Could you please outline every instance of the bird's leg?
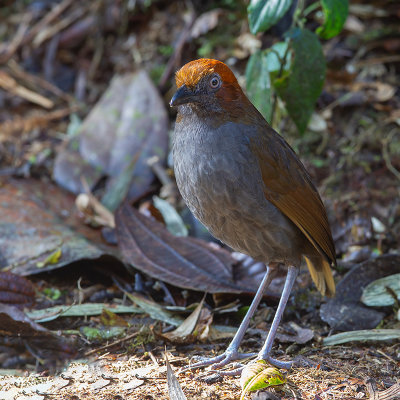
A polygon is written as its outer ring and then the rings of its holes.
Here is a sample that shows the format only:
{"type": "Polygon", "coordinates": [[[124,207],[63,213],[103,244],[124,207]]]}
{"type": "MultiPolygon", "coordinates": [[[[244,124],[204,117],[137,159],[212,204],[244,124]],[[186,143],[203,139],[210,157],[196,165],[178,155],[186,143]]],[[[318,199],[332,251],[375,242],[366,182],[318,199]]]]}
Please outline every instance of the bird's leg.
{"type": "Polygon", "coordinates": [[[213,368],[217,369],[222,367],[232,361],[249,357],[255,355],[252,353],[239,353],[238,350],[241,342],[248,327],[249,323],[257,308],[265,291],[269,285],[274,275],[274,270],[267,266],[267,270],[255,296],[240,326],[233,339],[224,353],[218,356],[200,361],[184,369],[191,369],[213,365],[213,368]]]}
{"type": "Polygon", "coordinates": [[[259,353],[257,359],[265,360],[279,368],[290,369],[292,362],[284,362],[277,360],[273,359],[270,355],[271,350],[276,334],[279,325],[290,294],[292,288],[298,273],[297,267],[289,266],[288,271],[284,287],[277,310],[273,321],[266,340],[263,347],[259,353]]]}

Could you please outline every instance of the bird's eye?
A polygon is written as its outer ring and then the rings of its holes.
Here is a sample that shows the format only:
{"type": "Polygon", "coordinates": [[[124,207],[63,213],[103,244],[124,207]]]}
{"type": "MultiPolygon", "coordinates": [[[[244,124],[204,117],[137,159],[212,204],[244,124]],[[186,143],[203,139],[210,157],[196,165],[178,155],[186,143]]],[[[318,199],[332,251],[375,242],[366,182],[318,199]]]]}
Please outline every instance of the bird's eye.
{"type": "Polygon", "coordinates": [[[219,87],[221,82],[219,77],[215,76],[210,80],[210,84],[209,82],[211,88],[214,89],[218,88],[219,87]]]}

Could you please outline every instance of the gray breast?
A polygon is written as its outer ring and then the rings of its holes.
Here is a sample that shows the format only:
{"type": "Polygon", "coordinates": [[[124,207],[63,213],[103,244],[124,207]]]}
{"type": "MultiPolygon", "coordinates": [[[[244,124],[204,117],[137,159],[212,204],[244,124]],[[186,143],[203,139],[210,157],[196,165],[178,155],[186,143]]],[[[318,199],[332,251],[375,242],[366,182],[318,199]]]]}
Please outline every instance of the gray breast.
{"type": "Polygon", "coordinates": [[[299,232],[292,222],[264,197],[261,172],[257,160],[250,150],[249,144],[252,133],[251,128],[245,125],[240,126],[227,123],[213,130],[202,124],[186,124],[181,123],[176,125],[173,149],[175,175],[179,189],[186,203],[195,216],[207,227],[214,236],[234,249],[247,254],[258,260],[265,262],[281,262],[299,266],[301,255],[298,250],[299,232]],[[191,132],[185,130],[185,126],[196,127],[191,132]]]}

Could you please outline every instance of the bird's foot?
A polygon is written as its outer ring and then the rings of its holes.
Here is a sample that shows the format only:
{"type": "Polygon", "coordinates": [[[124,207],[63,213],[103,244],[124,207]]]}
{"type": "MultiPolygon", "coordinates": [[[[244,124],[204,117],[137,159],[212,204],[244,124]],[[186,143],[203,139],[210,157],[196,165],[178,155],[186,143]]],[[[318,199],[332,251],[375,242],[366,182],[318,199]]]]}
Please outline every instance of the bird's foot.
{"type": "Polygon", "coordinates": [[[257,358],[257,360],[264,360],[268,362],[270,364],[280,369],[290,369],[292,366],[293,362],[291,361],[285,362],[287,361],[282,361],[275,359],[268,355],[267,356],[263,356],[259,355],[257,358]]]}
{"type": "Polygon", "coordinates": [[[241,376],[241,374],[243,370],[245,367],[246,366],[240,363],[234,363],[231,365],[235,368],[231,370],[211,370],[208,372],[214,372],[222,376],[241,376]]]}
{"type": "Polygon", "coordinates": [[[256,355],[255,353],[240,353],[236,350],[231,350],[227,349],[224,353],[216,357],[210,358],[200,357],[201,361],[197,362],[182,369],[181,372],[184,372],[188,370],[210,366],[212,366],[210,372],[217,372],[222,375],[235,375],[240,374],[243,367],[239,363],[239,367],[231,371],[219,371],[219,369],[225,366],[233,361],[240,360],[252,357],[256,355]]]}
{"type": "MultiPolygon", "coordinates": [[[[220,368],[231,362],[232,360],[224,361],[228,358],[225,352],[223,355],[209,359],[200,362],[193,365],[188,368],[193,368],[202,367],[204,362],[209,362],[218,358],[219,361],[222,358],[222,361],[217,362],[208,372],[215,372],[222,376],[240,376],[245,367],[246,366],[240,363],[235,363],[231,364],[236,368],[229,370],[221,370],[217,369],[220,368]],[[221,357],[225,355],[225,359],[221,357]]],[[[261,358],[259,356],[258,360],[262,359],[266,361],[270,364],[280,369],[290,369],[293,363],[292,361],[286,362],[275,359],[270,356],[265,356],[267,357],[261,358]]],[[[236,353],[235,360],[249,357],[254,355],[253,353],[241,354],[236,353]]]]}

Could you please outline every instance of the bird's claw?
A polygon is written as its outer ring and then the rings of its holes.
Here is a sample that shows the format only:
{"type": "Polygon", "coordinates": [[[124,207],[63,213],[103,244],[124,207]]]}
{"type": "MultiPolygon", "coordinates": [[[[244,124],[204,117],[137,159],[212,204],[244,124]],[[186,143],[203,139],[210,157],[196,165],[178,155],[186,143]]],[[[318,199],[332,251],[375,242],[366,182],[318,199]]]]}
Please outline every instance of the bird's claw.
{"type": "MultiPolygon", "coordinates": [[[[183,372],[194,369],[199,368],[210,366],[212,365],[213,367],[212,371],[215,372],[221,373],[221,375],[232,375],[226,371],[216,371],[233,361],[247,358],[252,357],[256,355],[255,353],[240,353],[236,351],[231,351],[227,350],[226,352],[218,356],[211,358],[206,358],[201,361],[197,362],[182,369],[181,372],[183,372]]],[[[241,368],[243,367],[234,369],[232,372],[243,369],[241,368]]]]}
{"type": "Polygon", "coordinates": [[[291,368],[293,363],[292,361],[288,361],[288,362],[275,359],[270,356],[266,356],[268,357],[258,358],[259,359],[263,359],[274,366],[280,369],[287,369],[287,370],[291,368]]]}
{"type": "Polygon", "coordinates": [[[224,371],[218,370],[211,370],[208,372],[212,372],[217,373],[222,376],[240,376],[244,368],[244,365],[239,363],[235,365],[234,366],[238,365],[237,366],[239,367],[232,369],[234,370],[228,370],[224,371]]]}

